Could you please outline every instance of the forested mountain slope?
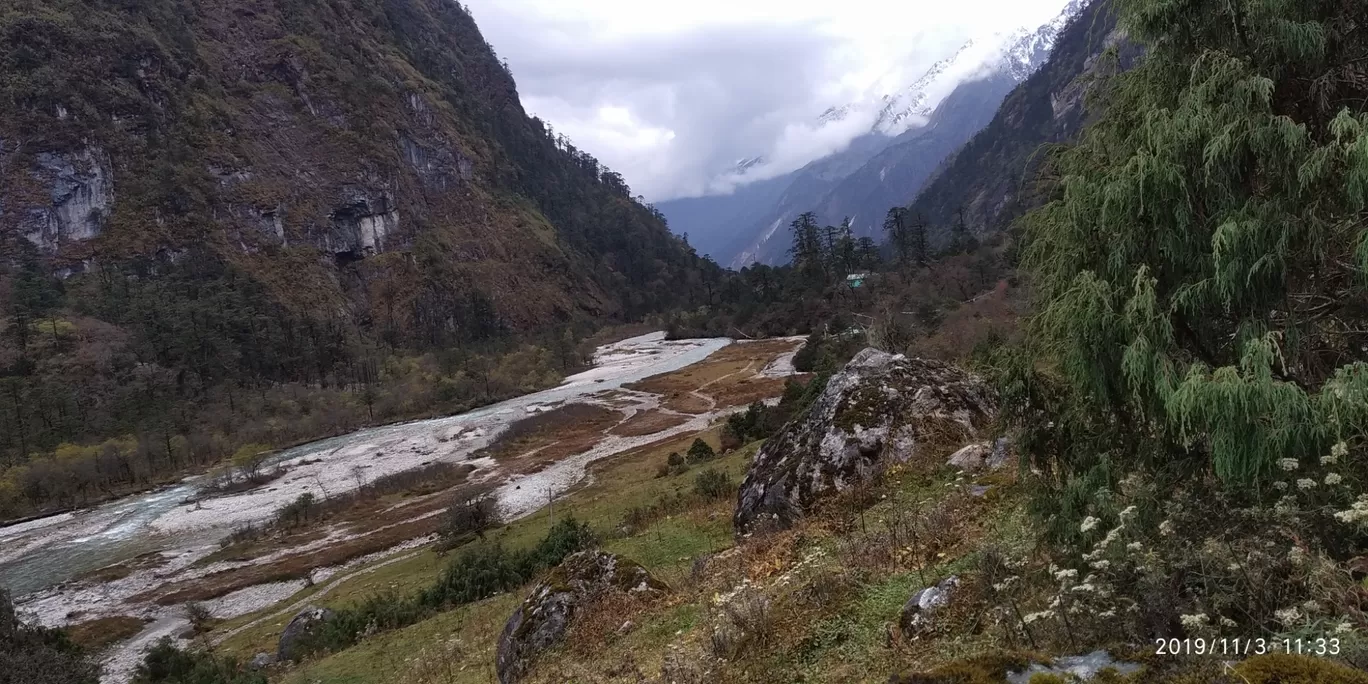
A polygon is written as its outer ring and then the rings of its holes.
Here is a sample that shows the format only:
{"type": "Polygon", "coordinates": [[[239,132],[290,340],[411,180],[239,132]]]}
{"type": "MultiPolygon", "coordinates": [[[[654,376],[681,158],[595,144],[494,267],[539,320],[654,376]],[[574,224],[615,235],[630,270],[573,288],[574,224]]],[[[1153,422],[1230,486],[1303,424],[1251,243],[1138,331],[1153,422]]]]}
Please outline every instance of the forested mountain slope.
{"type": "MultiPolygon", "coordinates": [[[[446,0],[17,0],[0,6],[0,241],[5,263],[0,289],[7,319],[0,357],[6,407],[0,423],[0,450],[11,463],[70,442],[128,433],[161,443],[167,462],[179,458],[172,436],[196,432],[183,402],[216,393],[237,412],[232,387],[361,388],[406,373],[428,388],[449,380],[447,399],[497,395],[486,369],[450,355],[452,350],[499,347],[536,335],[562,363],[533,354],[509,384],[544,382],[548,368],[572,365],[572,327],[629,319],[689,302],[701,278],[718,274],[665,228],[658,214],[634,200],[622,179],[523,112],[512,76],[482,37],[467,9],[446,0]],[[442,369],[397,367],[387,360],[439,350],[446,354],[442,369]]],[[[376,414],[370,394],[363,413],[376,414]]]]}
{"type": "Polygon", "coordinates": [[[1108,0],[1090,3],[1063,28],[1048,61],[1007,96],[991,122],[958,151],[946,159],[910,205],[911,212],[925,220],[942,241],[962,208],[969,230],[983,235],[1003,230],[1017,217],[1042,201],[1036,180],[1045,157],[1043,145],[1071,140],[1081,129],[1088,116],[1086,100],[1098,79],[1134,63],[1139,50],[1117,25],[1116,11],[1108,0]]]}

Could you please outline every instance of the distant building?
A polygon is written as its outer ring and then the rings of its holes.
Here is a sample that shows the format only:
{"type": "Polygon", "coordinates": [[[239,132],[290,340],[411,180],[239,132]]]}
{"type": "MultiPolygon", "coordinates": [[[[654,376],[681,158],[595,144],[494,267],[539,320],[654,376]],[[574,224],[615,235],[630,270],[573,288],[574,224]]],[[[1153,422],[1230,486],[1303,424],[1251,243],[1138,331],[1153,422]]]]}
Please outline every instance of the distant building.
{"type": "Polygon", "coordinates": [[[865,281],[871,278],[871,273],[856,273],[854,274],[849,274],[846,278],[847,284],[852,288],[859,288],[864,285],[865,281]]]}

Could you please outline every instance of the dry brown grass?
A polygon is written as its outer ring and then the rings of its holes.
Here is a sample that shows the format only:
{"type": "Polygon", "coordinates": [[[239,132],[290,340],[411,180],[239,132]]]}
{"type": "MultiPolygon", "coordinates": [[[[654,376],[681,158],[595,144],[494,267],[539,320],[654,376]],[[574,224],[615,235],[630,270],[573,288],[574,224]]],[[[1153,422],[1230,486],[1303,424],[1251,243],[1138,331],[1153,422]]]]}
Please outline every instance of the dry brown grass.
{"type": "Polygon", "coordinates": [[[611,591],[593,599],[578,610],[565,641],[567,649],[580,658],[590,660],[605,647],[613,644],[636,628],[652,614],[662,608],[675,604],[669,598],[640,594],[630,594],[620,591],[611,591]]]}
{"type": "Polygon", "coordinates": [[[746,405],[756,401],[781,395],[785,384],[784,379],[763,377],[758,374],[780,356],[794,350],[801,342],[783,340],[764,340],[755,342],[737,343],[723,348],[703,361],[680,370],[650,377],[624,387],[632,390],[649,392],[663,396],[663,404],[666,408],[682,413],[697,415],[715,409],[746,405]]]}
{"type": "Polygon", "coordinates": [[[73,642],[90,652],[98,652],[111,645],[123,641],[139,634],[150,620],[129,616],[110,616],[77,623],[66,628],[67,634],[73,642]]]}
{"type": "Polygon", "coordinates": [[[156,551],[138,556],[130,560],[113,565],[104,567],[78,576],[77,580],[99,583],[115,581],[126,577],[139,570],[156,569],[166,564],[169,559],[156,551]]]}
{"type": "Polygon", "coordinates": [[[490,457],[503,460],[546,449],[561,441],[572,445],[559,448],[561,456],[584,452],[602,438],[605,431],[617,425],[623,418],[623,413],[596,405],[573,403],[522,419],[513,424],[492,443],[477,453],[475,457],[490,457]],[[582,446],[589,437],[593,440],[588,446],[582,446]]]}
{"type": "Polygon", "coordinates": [[[638,414],[611,429],[611,434],[623,437],[634,437],[651,435],[680,425],[689,420],[683,416],[657,411],[651,411],[638,414]]]}
{"type": "Polygon", "coordinates": [[[690,392],[682,392],[667,394],[662,402],[663,406],[668,409],[682,413],[693,415],[699,415],[709,412],[714,408],[714,404],[706,398],[690,392]]]}
{"type": "MultiPolygon", "coordinates": [[[[782,395],[786,384],[786,378],[776,378],[756,377],[724,383],[706,389],[706,393],[713,397],[717,402],[717,408],[728,408],[748,405],[754,402],[782,395]]],[[[807,376],[799,376],[800,380],[807,376]]]]}
{"type": "Polygon", "coordinates": [[[214,573],[200,578],[172,583],[133,597],[129,601],[154,601],[161,605],[175,605],[188,602],[211,600],[254,585],[307,578],[316,569],[342,564],[355,558],[387,550],[403,542],[433,534],[442,526],[442,516],[434,515],[420,520],[412,520],[373,531],[364,535],[305,553],[286,557],[272,562],[214,573]]]}

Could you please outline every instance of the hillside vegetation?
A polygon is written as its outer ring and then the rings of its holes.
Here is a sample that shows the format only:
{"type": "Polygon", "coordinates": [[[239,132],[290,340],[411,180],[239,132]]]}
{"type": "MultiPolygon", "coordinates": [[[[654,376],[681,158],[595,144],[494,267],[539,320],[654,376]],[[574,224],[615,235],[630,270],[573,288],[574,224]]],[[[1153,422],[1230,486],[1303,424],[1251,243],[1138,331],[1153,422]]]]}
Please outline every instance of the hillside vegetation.
{"type": "MultiPolygon", "coordinates": [[[[597,462],[583,486],[531,516],[449,535],[451,558],[416,551],[303,597],[336,611],[301,641],[300,657],[254,669],[239,664],[280,644],[285,614],[240,615],[185,650],[158,645],[136,677],[138,684],[565,682],[879,682],[938,684],[1102,682],[1108,684],[1364,684],[1368,679],[1368,165],[1368,5],[1342,0],[1098,0],[1084,16],[1108,16],[1145,54],[1121,70],[1119,50],[1103,53],[1079,134],[1026,164],[1027,137],[965,157],[964,173],[983,164],[1048,170],[1008,233],[976,237],[969,221],[956,216],[943,246],[928,243],[929,223],[890,211],[892,265],[844,226],[821,227],[810,213],[792,224],[794,266],[759,266],[703,284],[703,300],[668,317],[674,335],[814,329],[792,364],[811,377],[786,383],[776,406],[756,403],[700,432],[675,435],[597,462]],[[603,550],[653,581],[592,591],[561,562],[586,549],[603,550]],[[869,270],[858,288],[845,277],[869,270]]],[[[763,364],[722,353],[702,364],[640,382],[685,409],[706,388],[712,407],[778,392],[777,382],[732,377],[763,364]]],[[[61,655],[79,682],[81,662],[58,634],[31,631],[15,654],[61,655]]],[[[534,449],[547,429],[568,414],[530,421],[510,442],[534,449]]],[[[1077,67],[1084,54],[1061,43],[1058,57],[1077,67]]]]}
{"type": "Polygon", "coordinates": [[[592,329],[691,304],[721,272],[667,232],[658,214],[635,199],[621,177],[523,111],[511,76],[460,4],[443,0],[315,0],[200,2],[189,0],[18,0],[0,9],[0,251],[6,257],[0,285],[5,317],[0,352],[5,417],[0,420],[0,462],[22,467],[0,478],[0,516],[85,501],[182,469],[212,463],[245,442],[281,446],[381,421],[465,408],[544,386],[584,361],[577,342],[592,329]]]}

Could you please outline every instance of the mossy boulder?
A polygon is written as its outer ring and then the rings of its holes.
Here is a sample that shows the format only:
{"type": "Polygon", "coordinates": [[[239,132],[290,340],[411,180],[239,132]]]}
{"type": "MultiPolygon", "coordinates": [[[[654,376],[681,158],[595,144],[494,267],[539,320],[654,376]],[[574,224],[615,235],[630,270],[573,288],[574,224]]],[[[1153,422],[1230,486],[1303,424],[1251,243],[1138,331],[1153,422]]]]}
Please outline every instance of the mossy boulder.
{"type": "Polygon", "coordinates": [[[878,474],[890,462],[908,460],[927,448],[954,447],[979,437],[992,421],[997,408],[995,394],[982,380],[953,365],[865,349],[831,379],[813,405],[763,444],[742,484],[733,524],[741,535],[757,528],[787,528],[822,497],[843,491],[878,474]]]}
{"type": "Polygon", "coordinates": [[[498,642],[496,654],[496,668],[500,684],[510,684],[520,681],[527,673],[538,655],[562,641],[577,611],[593,598],[614,591],[635,594],[662,594],[669,589],[638,563],[617,555],[601,551],[584,551],[570,555],[530,592],[527,598],[508,620],[498,642]]]}
{"type": "Polygon", "coordinates": [[[335,616],[332,610],[315,606],[308,606],[295,615],[285,628],[279,639],[276,659],[281,662],[296,660],[301,654],[300,649],[301,641],[315,633],[323,624],[335,616]]]}

